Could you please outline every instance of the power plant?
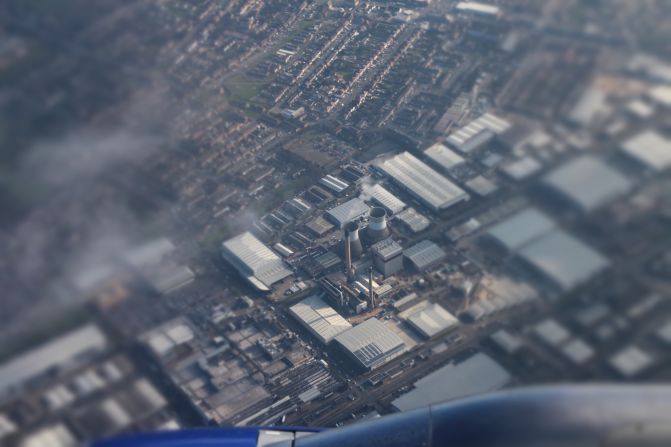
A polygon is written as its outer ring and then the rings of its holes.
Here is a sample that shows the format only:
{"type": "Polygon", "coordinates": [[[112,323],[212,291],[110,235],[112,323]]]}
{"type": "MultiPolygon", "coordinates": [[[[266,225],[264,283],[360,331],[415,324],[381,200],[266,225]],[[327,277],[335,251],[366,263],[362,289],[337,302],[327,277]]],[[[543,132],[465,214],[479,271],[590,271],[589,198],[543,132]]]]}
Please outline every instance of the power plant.
{"type": "Polygon", "coordinates": [[[389,236],[390,232],[387,226],[387,213],[385,209],[381,207],[372,207],[370,211],[367,233],[368,242],[372,244],[387,238],[389,236]]]}

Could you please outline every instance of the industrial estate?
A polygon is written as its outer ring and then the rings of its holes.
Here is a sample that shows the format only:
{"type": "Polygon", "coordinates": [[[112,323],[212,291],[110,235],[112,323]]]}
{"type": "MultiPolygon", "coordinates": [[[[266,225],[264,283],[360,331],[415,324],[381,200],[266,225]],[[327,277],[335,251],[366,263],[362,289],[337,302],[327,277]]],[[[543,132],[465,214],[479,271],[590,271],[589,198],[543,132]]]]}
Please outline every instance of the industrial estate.
{"type": "MultiPolygon", "coordinates": [[[[90,227],[110,228],[87,213],[81,222],[54,218],[84,194],[91,206],[119,199],[134,204],[124,225],[134,235],[101,256],[83,258],[58,270],[61,276],[23,287],[20,273],[7,273],[9,296],[6,317],[9,334],[24,334],[30,320],[38,328],[46,315],[60,323],[45,327],[30,343],[9,346],[0,363],[0,445],[71,447],[119,433],[196,426],[246,425],[335,426],[510,387],[563,382],[668,381],[671,377],[671,116],[671,14],[655,14],[660,3],[500,0],[483,3],[442,0],[275,2],[248,0],[203,2],[132,1],[103,13],[96,25],[72,36],[86,55],[88,40],[102,41],[110,57],[142,48],[140,59],[153,59],[164,75],[148,80],[126,67],[130,84],[85,110],[69,102],[76,88],[66,85],[43,100],[76,116],[115,117],[131,93],[160,90],[161,105],[148,107],[169,129],[157,150],[123,168],[111,168],[104,180],[67,186],[67,196],[50,199],[49,212],[30,214],[28,228],[42,228],[54,237],[53,256],[74,251],[90,227]],[[32,319],[9,325],[23,311],[32,319]],[[657,41],[648,30],[659,29],[657,41]]],[[[50,72],[22,80],[17,97],[77,70],[66,56],[50,72]]],[[[0,46],[0,66],[29,62],[0,46]]],[[[82,85],[99,83],[100,71],[80,74],[82,85]]],[[[13,44],[31,52],[31,43],[18,32],[13,44]]],[[[19,242],[7,243],[5,252],[12,256],[19,242]]]]}

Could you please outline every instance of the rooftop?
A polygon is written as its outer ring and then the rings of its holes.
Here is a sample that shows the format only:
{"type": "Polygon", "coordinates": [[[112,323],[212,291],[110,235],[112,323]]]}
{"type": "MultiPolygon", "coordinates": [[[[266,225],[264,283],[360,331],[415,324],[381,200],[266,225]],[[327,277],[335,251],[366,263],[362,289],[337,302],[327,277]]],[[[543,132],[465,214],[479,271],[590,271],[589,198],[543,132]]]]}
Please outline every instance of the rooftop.
{"type": "Polygon", "coordinates": [[[422,270],[436,264],[446,258],[447,255],[445,251],[433,242],[428,240],[424,240],[403,251],[404,255],[418,270],[422,270]]]}
{"type": "Polygon", "coordinates": [[[348,222],[359,219],[361,217],[368,214],[371,208],[363,202],[360,198],[353,198],[331,209],[327,212],[328,216],[338,225],[341,227],[348,222]]]}
{"type": "Polygon", "coordinates": [[[635,135],[624,142],[621,147],[623,152],[639,162],[646,167],[658,171],[663,170],[671,166],[671,140],[655,131],[651,130],[646,130],[635,135]]]}
{"type": "Polygon", "coordinates": [[[258,289],[264,291],[269,290],[272,285],[292,274],[292,272],[286,265],[281,258],[259,240],[251,232],[246,232],[226,241],[222,245],[222,256],[237,269],[241,275],[247,279],[250,283],[258,289]]]}
{"type": "Polygon", "coordinates": [[[320,297],[315,295],[305,299],[290,308],[290,313],[315,335],[322,343],[327,344],[336,336],[346,330],[352,327],[350,323],[346,320],[331,307],[324,302],[320,297]]]}
{"type": "Polygon", "coordinates": [[[407,207],[407,205],[381,185],[377,184],[370,186],[363,186],[362,197],[369,196],[372,201],[384,208],[391,214],[397,214],[407,207]]]}
{"type": "Polygon", "coordinates": [[[549,232],[555,228],[555,224],[553,220],[535,208],[528,208],[509,217],[496,225],[489,230],[488,234],[496,240],[510,252],[515,252],[527,243],[549,232]]]}
{"type": "Polygon", "coordinates": [[[403,249],[401,245],[397,242],[390,238],[389,238],[373,244],[371,248],[373,253],[380,257],[384,260],[390,259],[403,253],[403,249]]]}
{"type": "Polygon", "coordinates": [[[469,195],[459,187],[408,152],[404,152],[379,163],[378,167],[400,185],[408,190],[412,195],[434,211],[442,210],[468,199],[469,195]]]}
{"type": "Polygon", "coordinates": [[[585,155],[574,159],[547,174],[543,179],[543,183],[551,188],[584,211],[590,211],[604,205],[629,191],[633,185],[629,179],[594,156],[585,155]]]}
{"type": "Polygon", "coordinates": [[[464,158],[441,143],[434,144],[424,151],[425,156],[441,168],[447,171],[465,162],[464,158]]]}
{"type": "MultiPolygon", "coordinates": [[[[492,114],[487,113],[458,130],[449,135],[446,140],[447,143],[458,150],[463,153],[469,153],[477,149],[497,135],[506,131],[511,127],[510,123],[492,114]]],[[[465,5],[475,5],[475,3],[465,3],[465,5]]]]}
{"type": "Polygon", "coordinates": [[[362,367],[369,368],[374,368],[383,364],[395,357],[403,353],[406,349],[405,343],[399,336],[381,322],[375,318],[371,318],[356,326],[336,336],[335,340],[359,362],[362,367]]]}
{"type": "Polygon", "coordinates": [[[426,338],[430,338],[444,331],[459,325],[457,318],[437,303],[422,302],[402,313],[402,317],[416,330],[426,338]]]}

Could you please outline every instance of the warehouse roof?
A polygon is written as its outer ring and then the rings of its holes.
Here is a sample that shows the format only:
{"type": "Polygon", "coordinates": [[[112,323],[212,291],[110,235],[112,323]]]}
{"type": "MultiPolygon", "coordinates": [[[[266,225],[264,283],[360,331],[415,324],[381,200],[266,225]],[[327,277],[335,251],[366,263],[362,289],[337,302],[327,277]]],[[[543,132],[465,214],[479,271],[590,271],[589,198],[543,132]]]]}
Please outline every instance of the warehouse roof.
{"type": "Polygon", "coordinates": [[[447,171],[465,162],[465,159],[460,155],[440,143],[434,144],[424,151],[425,156],[435,163],[439,167],[447,171]]]}
{"type": "Polygon", "coordinates": [[[429,227],[431,223],[429,219],[411,207],[409,207],[397,215],[396,218],[410,229],[414,233],[418,233],[425,230],[429,227]]]}
{"type": "Polygon", "coordinates": [[[489,113],[487,113],[460,129],[448,136],[446,142],[463,153],[468,153],[473,151],[489,141],[496,135],[504,132],[511,127],[510,123],[489,113]]]}
{"type": "Polygon", "coordinates": [[[338,194],[342,192],[348,188],[349,184],[345,182],[341,179],[329,174],[324,177],[320,179],[320,184],[324,186],[338,194]]]}
{"type": "Polygon", "coordinates": [[[594,275],[607,267],[609,263],[602,255],[572,236],[561,230],[555,230],[525,245],[519,252],[521,257],[546,277],[564,290],[570,289],[594,275]]]}
{"type": "Polygon", "coordinates": [[[437,303],[430,303],[425,301],[403,312],[401,315],[410,325],[426,338],[430,338],[438,334],[459,324],[457,318],[437,303]]]}
{"type": "Polygon", "coordinates": [[[547,233],[555,228],[555,222],[538,210],[534,208],[528,208],[515,214],[494,226],[489,230],[488,234],[496,240],[508,250],[514,252],[527,243],[547,233]]]}
{"type": "Polygon", "coordinates": [[[422,270],[428,268],[445,259],[447,255],[445,251],[433,242],[428,240],[424,240],[403,251],[404,255],[418,270],[422,270]]]}
{"type": "Polygon", "coordinates": [[[629,179],[594,156],[585,155],[574,159],[552,171],[543,178],[543,183],[548,186],[584,211],[589,211],[595,209],[628,192],[632,187],[632,183],[629,179]]]}
{"type": "Polygon", "coordinates": [[[478,353],[462,362],[457,364],[451,363],[415,382],[413,390],[394,400],[391,404],[400,411],[407,411],[455,399],[483,393],[491,392],[503,388],[511,382],[511,376],[507,371],[490,357],[482,353],[478,353]]]}
{"type": "Polygon", "coordinates": [[[331,209],[327,212],[328,216],[338,225],[341,227],[348,222],[359,219],[361,217],[368,214],[370,210],[370,207],[364,203],[361,199],[357,197],[343,203],[331,209]]]}
{"type": "Polygon", "coordinates": [[[383,364],[404,352],[406,349],[405,343],[400,337],[381,322],[375,318],[371,318],[356,326],[336,336],[335,340],[356,359],[364,368],[374,368],[383,364]]]}
{"type": "Polygon", "coordinates": [[[671,139],[668,138],[652,130],[646,130],[626,140],[622,145],[622,151],[645,166],[654,170],[661,171],[671,166],[671,139]]]}
{"type": "Polygon", "coordinates": [[[363,195],[370,196],[371,200],[380,206],[386,209],[390,214],[397,214],[407,207],[407,205],[381,185],[376,184],[371,186],[365,186],[363,189],[363,195]]]}
{"type": "Polygon", "coordinates": [[[291,314],[297,319],[317,338],[324,344],[328,344],[335,336],[352,327],[350,323],[346,320],[331,307],[324,302],[320,297],[315,295],[307,298],[296,304],[289,309],[291,314]]]}
{"type": "Polygon", "coordinates": [[[468,199],[469,195],[459,187],[408,152],[404,152],[379,163],[378,167],[395,181],[432,210],[441,210],[468,199]]]}
{"type": "Polygon", "coordinates": [[[292,274],[292,272],[286,265],[281,258],[259,240],[251,232],[246,232],[226,241],[222,245],[222,256],[237,269],[241,275],[259,290],[269,290],[271,285],[283,279],[292,274]]]}

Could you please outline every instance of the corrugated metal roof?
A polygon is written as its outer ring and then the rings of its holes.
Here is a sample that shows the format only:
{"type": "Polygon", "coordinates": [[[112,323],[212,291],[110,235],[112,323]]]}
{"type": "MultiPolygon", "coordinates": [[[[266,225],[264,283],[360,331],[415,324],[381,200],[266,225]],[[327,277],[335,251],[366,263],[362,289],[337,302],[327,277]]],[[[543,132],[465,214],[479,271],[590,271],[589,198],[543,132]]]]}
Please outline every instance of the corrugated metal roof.
{"type": "Polygon", "coordinates": [[[443,260],[447,255],[445,251],[434,243],[428,240],[424,240],[409,248],[404,251],[404,256],[412,262],[418,270],[422,270],[431,266],[443,260]]]}
{"type": "Polygon", "coordinates": [[[496,135],[504,132],[510,128],[510,123],[489,113],[487,113],[460,129],[456,131],[447,137],[446,142],[454,147],[463,153],[468,153],[476,149],[487,142],[496,135]]]}
{"type": "Polygon", "coordinates": [[[387,327],[381,322],[375,318],[371,318],[360,324],[336,336],[335,340],[354,356],[359,362],[363,366],[367,368],[374,368],[383,364],[407,350],[405,344],[401,338],[387,327]]]}
{"type": "Polygon", "coordinates": [[[420,303],[418,308],[414,307],[403,313],[407,322],[425,337],[430,338],[442,332],[459,324],[458,320],[449,312],[437,303],[420,303]]]}
{"type": "Polygon", "coordinates": [[[574,159],[554,170],[543,178],[543,183],[550,187],[584,211],[589,211],[595,209],[628,192],[633,186],[631,181],[622,174],[607,165],[598,158],[586,155],[574,159]]]}
{"type": "Polygon", "coordinates": [[[465,162],[465,159],[460,155],[448,148],[444,145],[439,143],[434,144],[424,151],[425,156],[427,157],[443,169],[448,170],[465,162]]]}
{"type": "Polygon", "coordinates": [[[430,220],[420,213],[415,210],[414,208],[410,207],[400,213],[396,216],[398,220],[405,224],[413,233],[418,233],[428,228],[431,224],[430,220]]]}
{"type": "Polygon", "coordinates": [[[401,186],[405,188],[420,201],[433,210],[441,210],[460,202],[469,199],[469,195],[459,187],[408,152],[404,152],[377,164],[379,168],[401,186]]]}
{"type": "Polygon", "coordinates": [[[327,214],[341,227],[348,222],[355,220],[369,213],[370,207],[363,202],[360,198],[354,198],[329,210],[327,214]]]}
{"type": "Polygon", "coordinates": [[[339,334],[351,328],[351,324],[346,320],[331,307],[324,302],[319,296],[311,296],[296,304],[289,309],[291,314],[296,318],[318,338],[322,343],[327,344],[335,337],[339,334]]]}
{"type": "Polygon", "coordinates": [[[363,194],[370,196],[372,200],[380,206],[386,209],[390,214],[397,214],[407,207],[407,205],[381,185],[376,184],[371,186],[365,186],[363,189],[363,194]]]}
{"type": "Polygon", "coordinates": [[[284,263],[281,258],[259,240],[251,232],[246,232],[228,240],[223,243],[223,256],[229,262],[244,276],[254,285],[261,290],[267,290],[273,284],[292,274],[292,272],[284,263]]]}

